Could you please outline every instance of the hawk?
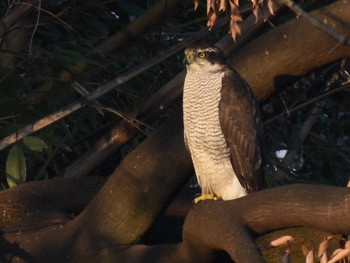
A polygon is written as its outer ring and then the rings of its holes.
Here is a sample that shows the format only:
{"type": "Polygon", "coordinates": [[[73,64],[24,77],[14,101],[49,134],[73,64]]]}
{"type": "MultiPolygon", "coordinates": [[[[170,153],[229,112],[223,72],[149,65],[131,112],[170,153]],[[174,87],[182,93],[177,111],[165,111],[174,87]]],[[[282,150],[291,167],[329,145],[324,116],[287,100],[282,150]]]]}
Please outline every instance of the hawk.
{"type": "Polygon", "coordinates": [[[262,168],[261,145],[260,141],[262,129],[262,123],[258,104],[249,86],[227,63],[222,51],[214,46],[196,44],[186,48],[184,60],[187,70],[184,84],[183,103],[184,125],[184,135],[185,143],[191,155],[197,179],[202,191],[202,195],[194,200],[197,202],[206,199],[216,199],[229,200],[241,197],[258,189],[262,178],[262,168]]]}

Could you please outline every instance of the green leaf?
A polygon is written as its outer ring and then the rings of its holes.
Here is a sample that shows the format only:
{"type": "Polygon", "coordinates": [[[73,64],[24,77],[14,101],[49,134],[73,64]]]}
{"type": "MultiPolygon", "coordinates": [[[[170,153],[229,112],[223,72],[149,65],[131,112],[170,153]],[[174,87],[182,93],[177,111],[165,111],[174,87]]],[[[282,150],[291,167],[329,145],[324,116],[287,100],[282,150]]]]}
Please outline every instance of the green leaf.
{"type": "Polygon", "coordinates": [[[16,186],[21,183],[25,182],[26,178],[26,163],[24,155],[22,150],[19,145],[14,145],[9,152],[6,162],[6,176],[7,182],[10,188],[16,186]]]}
{"type": "Polygon", "coordinates": [[[48,146],[44,141],[37,137],[32,136],[28,136],[23,138],[23,143],[31,150],[37,152],[41,152],[48,149],[48,146]]]}

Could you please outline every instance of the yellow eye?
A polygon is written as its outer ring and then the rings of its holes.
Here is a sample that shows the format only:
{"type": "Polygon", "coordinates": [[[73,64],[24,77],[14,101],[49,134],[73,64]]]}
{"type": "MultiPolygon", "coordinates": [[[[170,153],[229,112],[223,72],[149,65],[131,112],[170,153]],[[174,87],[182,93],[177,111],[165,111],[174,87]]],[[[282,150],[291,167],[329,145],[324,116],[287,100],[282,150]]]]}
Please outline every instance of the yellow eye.
{"type": "Polygon", "coordinates": [[[204,52],[199,52],[198,55],[199,58],[204,59],[206,57],[206,53],[204,52]]]}

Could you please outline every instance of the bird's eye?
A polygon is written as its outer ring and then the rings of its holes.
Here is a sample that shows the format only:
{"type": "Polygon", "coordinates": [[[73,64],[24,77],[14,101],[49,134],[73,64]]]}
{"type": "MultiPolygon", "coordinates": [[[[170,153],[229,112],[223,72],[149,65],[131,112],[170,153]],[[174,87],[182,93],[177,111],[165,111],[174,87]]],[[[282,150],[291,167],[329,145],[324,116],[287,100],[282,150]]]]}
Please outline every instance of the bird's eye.
{"type": "Polygon", "coordinates": [[[198,57],[202,59],[206,57],[206,53],[204,52],[199,52],[198,55],[198,57]]]}

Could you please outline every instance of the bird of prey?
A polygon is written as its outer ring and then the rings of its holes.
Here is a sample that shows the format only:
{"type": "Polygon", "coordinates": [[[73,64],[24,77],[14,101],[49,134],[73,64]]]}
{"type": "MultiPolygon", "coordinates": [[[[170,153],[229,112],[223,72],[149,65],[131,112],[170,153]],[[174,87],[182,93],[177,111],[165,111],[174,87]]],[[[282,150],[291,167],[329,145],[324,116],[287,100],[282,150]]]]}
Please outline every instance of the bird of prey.
{"type": "Polygon", "coordinates": [[[258,189],[262,177],[261,145],[260,141],[261,137],[262,125],[258,104],[249,86],[227,63],[222,51],[215,46],[195,44],[186,48],[184,60],[187,70],[184,84],[183,103],[184,125],[184,135],[185,143],[191,155],[195,170],[197,180],[202,190],[202,195],[195,199],[195,203],[205,199],[216,199],[229,200],[241,197],[258,189]]]}

